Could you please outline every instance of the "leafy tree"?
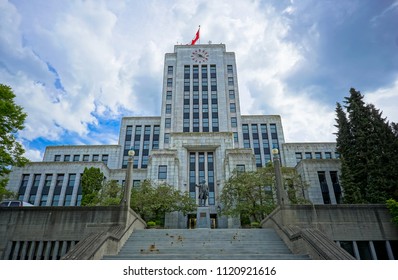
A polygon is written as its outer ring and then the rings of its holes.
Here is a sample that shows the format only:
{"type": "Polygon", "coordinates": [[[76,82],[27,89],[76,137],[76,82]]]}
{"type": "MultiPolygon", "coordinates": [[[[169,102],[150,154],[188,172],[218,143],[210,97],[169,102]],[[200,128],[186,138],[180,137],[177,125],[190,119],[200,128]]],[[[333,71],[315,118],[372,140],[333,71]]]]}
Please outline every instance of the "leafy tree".
{"type": "Polygon", "coordinates": [[[85,167],[81,180],[82,184],[82,199],[81,206],[89,206],[98,205],[100,201],[100,192],[103,186],[104,179],[104,175],[99,168],[91,167],[89,168],[85,167]]]}
{"type": "Polygon", "coordinates": [[[123,193],[122,192],[122,187],[114,180],[110,180],[108,181],[104,181],[102,188],[100,192],[100,196],[98,204],[102,206],[117,205],[119,205],[121,201],[123,193]]]}
{"type": "Polygon", "coordinates": [[[6,184],[7,186],[8,180],[6,179],[2,179],[4,180],[0,180],[0,201],[7,199],[12,198],[16,196],[16,194],[6,189],[6,184]]]}
{"type": "Polygon", "coordinates": [[[23,155],[25,151],[20,143],[16,139],[15,134],[24,128],[24,124],[27,114],[23,112],[23,107],[16,105],[14,101],[15,95],[10,87],[2,84],[0,84],[0,197],[1,199],[13,196],[13,194],[5,189],[9,179],[6,177],[11,171],[11,166],[23,167],[28,161],[23,155]]]}
{"type": "MultiPolygon", "coordinates": [[[[276,206],[275,181],[275,174],[273,164],[269,165],[251,172],[239,172],[235,170],[230,178],[226,181],[220,197],[221,204],[223,205],[221,214],[235,216],[240,216],[242,221],[258,222],[264,219],[269,213],[273,211],[276,206]]],[[[284,187],[290,203],[298,204],[307,203],[303,198],[303,190],[308,186],[301,178],[293,168],[282,167],[282,174],[284,181],[284,187]]]]}
{"type": "Polygon", "coordinates": [[[337,116],[337,150],[340,154],[341,158],[342,170],[341,182],[344,190],[344,201],[347,203],[384,203],[388,198],[398,198],[398,147],[397,126],[388,122],[374,105],[365,103],[360,92],[352,88],[350,91],[350,96],[345,98],[345,107],[347,114],[338,102],[336,112],[337,116]]]}
{"type": "Polygon", "coordinates": [[[398,203],[397,201],[393,199],[388,199],[386,203],[389,210],[392,216],[392,222],[398,225],[398,203]]]}
{"type": "Polygon", "coordinates": [[[177,211],[181,211],[184,215],[196,209],[195,201],[191,198],[187,192],[183,193],[180,191],[175,189],[171,186],[166,184],[160,184],[158,185],[149,180],[145,180],[138,188],[133,188],[131,195],[131,208],[139,214],[140,214],[143,219],[147,221],[163,221],[166,213],[177,211]]]}

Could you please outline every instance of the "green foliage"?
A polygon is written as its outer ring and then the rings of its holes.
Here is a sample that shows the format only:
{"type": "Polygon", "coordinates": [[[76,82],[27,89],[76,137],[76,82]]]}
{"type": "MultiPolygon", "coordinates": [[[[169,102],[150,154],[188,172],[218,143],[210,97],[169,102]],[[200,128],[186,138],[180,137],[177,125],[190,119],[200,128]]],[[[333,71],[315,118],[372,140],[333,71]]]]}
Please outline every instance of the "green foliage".
{"type": "Polygon", "coordinates": [[[103,184],[100,194],[99,205],[103,206],[118,205],[120,204],[123,195],[122,188],[115,180],[111,180],[109,181],[105,181],[103,184]]]}
{"type": "Polygon", "coordinates": [[[183,193],[175,189],[171,186],[164,184],[157,185],[149,180],[145,180],[138,188],[133,188],[131,194],[131,208],[140,215],[145,221],[156,220],[163,221],[165,213],[176,211],[181,211],[184,215],[195,210],[196,206],[195,201],[191,198],[187,192],[183,193]]]}
{"type": "Polygon", "coordinates": [[[0,181],[0,201],[13,198],[16,197],[16,194],[6,189],[6,187],[8,182],[8,178],[1,180],[0,181]]]}
{"type": "Polygon", "coordinates": [[[148,227],[155,227],[156,226],[156,222],[152,221],[148,221],[147,224],[148,227]]]}
{"type": "Polygon", "coordinates": [[[393,199],[390,199],[386,201],[387,207],[389,210],[392,216],[392,220],[397,226],[398,224],[398,203],[397,201],[393,199]]]}
{"type": "Polygon", "coordinates": [[[123,195],[121,186],[117,184],[117,181],[113,180],[108,181],[104,180],[104,175],[99,168],[91,167],[89,168],[85,168],[81,179],[82,183],[82,206],[102,206],[119,205],[121,201],[123,195]]]}
{"type": "Polygon", "coordinates": [[[251,222],[250,224],[252,228],[260,228],[260,223],[258,222],[251,222]]]}
{"type": "Polygon", "coordinates": [[[98,205],[100,201],[100,190],[102,189],[104,178],[104,174],[97,168],[91,167],[89,168],[85,167],[81,180],[82,184],[82,201],[81,206],[91,206],[98,205]]]}
{"type": "Polygon", "coordinates": [[[350,91],[350,96],[345,98],[345,108],[348,113],[345,113],[342,106],[338,103],[336,108],[337,134],[337,152],[339,152],[341,157],[341,168],[342,174],[340,180],[344,190],[344,203],[382,203],[390,198],[398,198],[398,136],[396,123],[390,124],[372,104],[364,104],[363,97],[359,92],[352,88],[350,91]]]}
{"type": "Polygon", "coordinates": [[[14,101],[15,95],[10,87],[0,84],[0,195],[2,194],[8,196],[9,194],[5,190],[6,177],[10,172],[12,166],[22,167],[29,161],[23,155],[25,151],[20,143],[17,141],[15,136],[18,131],[24,129],[24,122],[27,115],[23,111],[23,107],[16,105],[14,101]]]}
{"type": "MultiPolygon", "coordinates": [[[[220,201],[223,207],[221,212],[223,215],[240,216],[242,223],[253,222],[258,222],[264,219],[267,215],[273,211],[276,206],[275,181],[275,173],[274,168],[271,164],[266,167],[260,168],[255,171],[249,172],[240,172],[234,171],[233,175],[226,181],[220,197],[220,201]]],[[[282,175],[284,180],[285,190],[291,203],[299,204],[307,202],[302,197],[303,190],[308,186],[301,179],[293,168],[282,168],[282,175]]]]}

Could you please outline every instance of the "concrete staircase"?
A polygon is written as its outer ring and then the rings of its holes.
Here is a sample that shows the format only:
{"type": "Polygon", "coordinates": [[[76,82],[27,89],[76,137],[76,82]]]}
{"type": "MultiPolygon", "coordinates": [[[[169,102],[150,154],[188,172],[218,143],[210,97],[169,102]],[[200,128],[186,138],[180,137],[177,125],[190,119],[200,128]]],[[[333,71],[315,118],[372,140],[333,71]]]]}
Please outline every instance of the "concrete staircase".
{"type": "Polygon", "coordinates": [[[294,255],[288,248],[273,229],[195,229],[191,230],[187,229],[149,229],[145,230],[136,230],[125,243],[118,255],[113,256],[109,255],[104,256],[104,260],[157,260],[187,260],[200,259],[204,260],[208,259],[229,260],[237,259],[238,260],[271,260],[301,260],[310,258],[306,255],[294,255]]]}

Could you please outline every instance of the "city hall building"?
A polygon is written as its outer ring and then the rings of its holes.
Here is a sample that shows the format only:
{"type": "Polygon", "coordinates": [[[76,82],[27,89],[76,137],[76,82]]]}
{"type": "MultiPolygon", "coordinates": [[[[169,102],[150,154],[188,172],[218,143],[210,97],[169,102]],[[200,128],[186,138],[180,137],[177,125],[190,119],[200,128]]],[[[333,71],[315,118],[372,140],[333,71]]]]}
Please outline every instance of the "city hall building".
{"type": "MultiPolygon", "coordinates": [[[[303,195],[314,204],[338,204],[341,200],[341,190],[339,182],[339,161],[335,143],[285,143],[281,117],[277,115],[241,115],[237,66],[234,52],[227,52],[225,44],[201,44],[197,45],[175,45],[174,52],[165,54],[161,112],[160,116],[137,117],[127,116],[122,118],[118,144],[113,145],[51,146],[47,147],[42,162],[32,162],[21,168],[13,168],[7,189],[17,193],[20,200],[27,201],[38,206],[77,206],[81,204],[82,194],[80,180],[85,167],[98,167],[108,180],[117,180],[120,185],[124,185],[128,160],[128,151],[134,148],[135,154],[133,161],[133,187],[137,187],[146,178],[158,183],[166,183],[182,191],[186,191],[196,200],[196,185],[203,180],[207,182],[209,189],[208,203],[211,217],[216,223],[217,227],[234,227],[236,222],[225,217],[217,217],[217,209],[220,205],[219,197],[226,181],[235,169],[243,171],[252,171],[265,165],[273,159],[272,149],[278,149],[282,166],[295,167],[309,186],[303,195]]],[[[174,213],[166,216],[166,226],[174,228],[187,228],[191,217],[196,217],[196,213],[186,216],[179,213],[174,213]]]]}

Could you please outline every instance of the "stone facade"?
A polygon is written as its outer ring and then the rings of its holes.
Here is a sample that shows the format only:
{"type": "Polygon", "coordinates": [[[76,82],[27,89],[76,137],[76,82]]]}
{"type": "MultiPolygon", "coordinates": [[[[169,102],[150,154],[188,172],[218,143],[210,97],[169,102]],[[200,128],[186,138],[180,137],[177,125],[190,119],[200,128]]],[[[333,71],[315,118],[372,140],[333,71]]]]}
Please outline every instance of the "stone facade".
{"type": "MultiPolygon", "coordinates": [[[[338,164],[324,159],[329,158],[336,158],[334,143],[285,143],[281,117],[277,115],[241,115],[237,68],[234,52],[227,52],[224,44],[206,44],[202,45],[176,45],[173,52],[165,55],[163,80],[161,116],[145,117],[122,117],[118,145],[51,146],[47,148],[42,162],[31,163],[23,168],[14,168],[7,188],[19,194],[19,198],[43,206],[79,205],[81,198],[80,179],[85,167],[99,167],[107,179],[116,180],[124,186],[129,149],[133,149],[135,153],[133,164],[133,188],[146,179],[169,184],[180,190],[189,192],[192,198],[197,198],[195,185],[204,179],[209,186],[209,209],[211,219],[217,220],[216,224],[220,227],[237,227],[237,221],[218,216],[219,197],[225,182],[236,168],[251,171],[263,166],[273,160],[272,149],[276,148],[280,150],[282,165],[294,167],[311,183],[305,197],[316,203],[339,203],[329,191],[330,199],[325,201],[325,184],[320,184],[318,176],[321,170],[329,177],[331,171],[339,172],[338,164]],[[320,158],[316,165],[304,160],[297,166],[299,153],[302,159],[311,152],[311,158],[320,158]]],[[[167,227],[187,227],[189,217],[185,217],[178,213],[172,213],[166,217],[167,227]]],[[[330,180],[326,177],[326,181],[331,187],[330,180]]],[[[190,217],[196,217],[193,212],[190,217]]]]}

